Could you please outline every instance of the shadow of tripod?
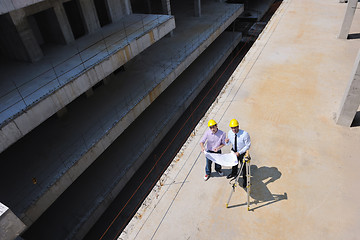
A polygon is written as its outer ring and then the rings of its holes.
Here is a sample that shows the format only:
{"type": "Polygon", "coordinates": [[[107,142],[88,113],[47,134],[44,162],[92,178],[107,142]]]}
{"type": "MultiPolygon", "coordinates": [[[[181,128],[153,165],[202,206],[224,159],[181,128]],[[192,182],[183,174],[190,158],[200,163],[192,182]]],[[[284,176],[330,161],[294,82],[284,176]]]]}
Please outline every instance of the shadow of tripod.
{"type": "MultiPolygon", "coordinates": [[[[283,194],[272,194],[267,187],[268,184],[275,181],[281,177],[281,172],[275,167],[266,167],[266,166],[258,168],[256,165],[251,165],[250,168],[252,177],[251,178],[251,186],[250,197],[254,200],[249,203],[250,206],[254,204],[259,206],[249,209],[250,211],[254,211],[254,210],[274,203],[288,198],[286,192],[283,194]]],[[[247,205],[247,203],[240,204],[227,207],[230,208],[247,205]]],[[[239,178],[239,185],[241,186],[243,180],[239,178]]]]}

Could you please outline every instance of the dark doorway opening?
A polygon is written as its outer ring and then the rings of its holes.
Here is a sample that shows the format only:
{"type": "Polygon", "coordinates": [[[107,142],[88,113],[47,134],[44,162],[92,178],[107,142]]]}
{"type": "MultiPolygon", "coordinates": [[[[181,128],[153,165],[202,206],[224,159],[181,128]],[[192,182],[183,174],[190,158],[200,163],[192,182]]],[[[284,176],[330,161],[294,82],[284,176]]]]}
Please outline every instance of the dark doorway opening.
{"type": "Polygon", "coordinates": [[[50,8],[46,10],[35,14],[31,17],[28,18],[31,26],[39,44],[40,45],[42,45],[51,43],[60,44],[66,44],[65,40],[60,27],[59,23],[57,19],[53,8],[50,8]]]}
{"type": "Polygon", "coordinates": [[[151,10],[151,14],[162,14],[164,13],[162,8],[162,4],[160,0],[150,0],[149,3],[150,1],[151,10]]]}
{"type": "Polygon", "coordinates": [[[79,38],[85,35],[86,33],[85,29],[80,12],[79,8],[76,1],[74,0],[64,3],[64,6],[67,17],[69,22],[75,39],[79,38]]]}
{"type": "Polygon", "coordinates": [[[31,62],[25,48],[23,43],[13,22],[8,12],[7,14],[0,15],[0,57],[0,61],[6,61],[11,59],[21,61],[27,61],[31,62]]]}
{"type": "Polygon", "coordinates": [[[150,1],[148,0],[131,0],[131,4],[132,12],[135,13],[140,13],[149,14],[151,10],[150,9],[150,1]]]}
{"type": "Polygon", "coordinates": [[[111,23],[108,12],[108,8],[106,4],[105,0],[94,0],[94,5],[95,3],[96,10],[100,24],[101,28],[103,26],[111,23]]]}

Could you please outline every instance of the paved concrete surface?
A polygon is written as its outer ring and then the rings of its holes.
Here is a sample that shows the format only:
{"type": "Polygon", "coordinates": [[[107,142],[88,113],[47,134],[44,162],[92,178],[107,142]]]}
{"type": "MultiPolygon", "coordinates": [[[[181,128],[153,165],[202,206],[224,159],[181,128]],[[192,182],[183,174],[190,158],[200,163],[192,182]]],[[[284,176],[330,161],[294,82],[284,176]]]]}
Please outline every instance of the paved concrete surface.
{"type": "MultiPolygon", "coordinates": [[[[360,45],[360,39],[343,40],[337,39],[347,5],[341,4],[336,0],[284,0],[262,34],[236,70],[216,102],[209,110],[170,167],[123,232],[119,239],[290,239],[358,239],[360,232],[360,195],[357,185],[360,180],[358,172],[360,168],[359,155],[360,127],[347,128],[336,125],[334,120],[360,45]],[[238,118],[241,127],[249,132],[252,139],[252,176],[251,211],[247,212],[245,191],[239,187],[233,195],[229,208],[224,208],[231,189],[226,178],[217,176],[215,172],[206,183],[203,179],[205,162],[198,143],[206,128],[206,122],[212,118],[218,121],[220,129],[229,130],[228,123],[233,118],[238,118]]],[[[360,11],[357,10],[350,33],[360,33],[360,11]]],[[[224,169],[226,175],[231,169],[224,169]]]]}

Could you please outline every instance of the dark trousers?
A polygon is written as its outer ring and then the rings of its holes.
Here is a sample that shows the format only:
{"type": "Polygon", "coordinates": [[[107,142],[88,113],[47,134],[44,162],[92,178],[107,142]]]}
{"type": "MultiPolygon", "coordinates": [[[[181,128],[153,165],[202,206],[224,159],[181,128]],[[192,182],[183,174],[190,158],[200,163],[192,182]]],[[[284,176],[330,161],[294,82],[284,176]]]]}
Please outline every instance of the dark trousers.
{"type": "MultiPolygon", "coordinates": [[[[238,174],[242,174],[243,178],[243,187],[244,185],[246,186],[247,181],[246,170],[246,166],[243,166],[242,168],[242,172],[238,174]]],[[[238,165],[236,165],[232,167],[232,175],[237,175],[238,171],[238,165]]],[[[241,154],[241,155],[237,157],[238,161],[242,164],[246,164],[247,163],[243,163],[243,159],[245,155],[245,153],[241,154]]]]}

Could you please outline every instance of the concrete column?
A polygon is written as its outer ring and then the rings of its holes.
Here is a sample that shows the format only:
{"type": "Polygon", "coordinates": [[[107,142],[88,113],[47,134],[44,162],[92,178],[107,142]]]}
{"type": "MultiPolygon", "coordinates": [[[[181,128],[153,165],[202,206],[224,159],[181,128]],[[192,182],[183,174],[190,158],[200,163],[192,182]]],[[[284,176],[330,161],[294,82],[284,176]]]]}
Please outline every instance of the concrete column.
{"type": "MultiPolygon", "coordinates": [[[[162,2],[162,4],[163,14],[170,15],[171,15],[171,9],[170,0],[161,0],[162,2]]],[[[172,30],[170,33],[165,36],[167,37],[171,37],[175,34],[174,33],[172,30]]]]}
{"type": "Polygon", "coordinates": [[[148,14],[151,14],[152,13],[152,9],[150,0],[146,0],[147,7],[148,11],[148,14]]]}
{"type": "Polygon", "coordinates": [[[90,34],[95,32],[101,28],[100,23],[98,19],[96,9],[93,0],[79,0],[79,4],[81,9],[81,13],[83,17],[84,21],[85,27],[88,33],[90,33],[90,34]]]}
{"type": "Polygon", "coordinates": [[[112,22],[116,22],[120,20],[123,17],[130,14],[131,12],[130,4],[128,0],[107,0],[107,4],[111,21],[112,22]]]}
{"type": "Polygon", "coordinates": [[[12,240],[16,238],[21,232],[25,230],[26,226],[25,225],[8,207],[1,203],[0,204],[0,239],[3,240],[12,240]]]}
{"type": "Polygon", "coordinates": [[[131,14],[132,12],[131,4],[130,0],[122,0],[122,3],[127,14],[131,14]]]}
{"type": "Polygon", "coordinates": [[[343,23],[339,34],[338,38],[343,39],[347,39],[350,29],[353,19],[355,12],[357,6],[358,0],[349,0],[343,23]]]}
{"type": "Polygon", "coordinates": [[[340,125],[350,127],[352,123],[360,104],[360,51],[359,51],[353,67],[353,71],[349,80],[348,85],[342,100],[339,111],[338,110],[337,116],[336,123],[340,125]]]}
{"type": "Polygon", "coordinates": [[[65,9],[64,8],[62,2],[54,2],[53,4],[54,11],[56,15],[58,21],[63,35],[66,43],[67,44],[75,40],[74,37],[70,24],[66,15],[65,9]]]}
{"type": "Polygon", "coordinates": [[[194,5],[195,17],[201,17],[201,0],[194,0],[194,5]]]}
{"type": "MultiPolygon", "coordinates": [[[[26,52],[28,59],[21,59],[24,60],[30,60],[31,62],[35,62],[39,60],[43,57],[43,53],[30,26],[30,25],[27,20],[26,15],[23,9],[19,9],[11,12],[9,14],[12,20],[18,34],[21,40],[26,52]]],[[[15,47],[16,51],[20,51],[18,50],[22,48],[15,47]]]]}
{"type": "Polygon", "coordinates": [[[161,0],[162,4],[163,14],[170,15],[171,15],[171,13],[170,0],[161,0]]]}

